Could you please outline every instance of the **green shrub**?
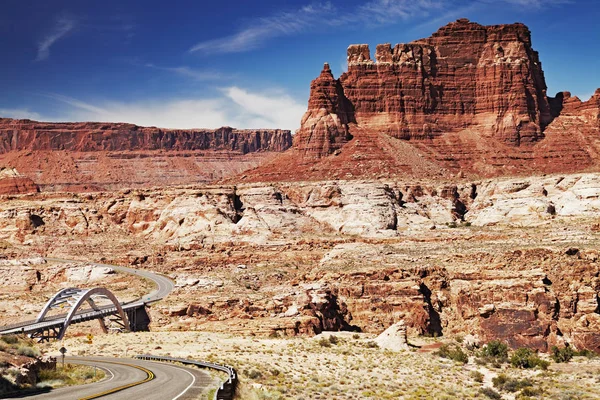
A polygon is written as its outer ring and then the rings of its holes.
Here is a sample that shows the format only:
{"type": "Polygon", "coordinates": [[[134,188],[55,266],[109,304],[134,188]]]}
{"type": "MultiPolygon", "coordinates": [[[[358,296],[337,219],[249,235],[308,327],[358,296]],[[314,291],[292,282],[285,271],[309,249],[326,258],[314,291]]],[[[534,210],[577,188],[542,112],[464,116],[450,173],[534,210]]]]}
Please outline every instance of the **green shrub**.
{"type": "Polygon", "coordinates": [[[506,360],[508,357],[508,345],[498,340],[492,340],[485,346],[483,348],[481,352],[482,356],[506,360]]]}
{"type": "Polygon", "coordinates": [[[433,353],[441,357],[449,359],[465,364],[468,362],[468,356],[462,349],[462,348],[456,345],[443,344],[437,352],[433,353]]]}
{"type": "Polygon", "coordinates": [[[317,343],[322,347],[331,347],[331,343],[327,338],[323,337],[321,337],[317,343]]]}
{"type": "Polygon", "coordinates": [[[17,354],[29,357],[39,357],[40,353],[38,349],[33,347],[22,345],[23,346],[19,346],[17,350],[17,354]]]}
{"type": "Polygon", "coordinates": [[[513,367],[529,369],[538,367],[543,370],[546,370],[549,365],[547,361],[540,359],[536,353],[530,349],[526,348],[520,348],[515,351],[511,357],[510,362],[513,367]]]}
{"type": "Polygon", "coordinates": [[[7,344],[16,344],[19,340],[17,336],[15,335],[9,334],[11,335],[5,335],[1,336],[1,340],[7,344]]]}
{"type": "Polygon", "coordinates": [[[519,380],[511,378],[504,374],[499,374],[498,376],[493,378],[492,381],[494,387],[500,390],[513,393],[525,388],[532,387],[534,383],[528,379],[519,380]]]}
{"type": "Polygon", "coordinates": [[[487,397],[491,399],[498,400],[502,399],[501,395],[497,392],[494,390],[490,388],[482,388],[481,390],[480,388],[480,393],[487,397]]]}
{"type": "Polygon", "coordinates": [[[249,379],[253,379],[254,380],[262,378],[263,374],[259,371],[254,369],[251,370],[245,370],[244,373],[249,379]]]}
{"type": "Polygon", "coordinates": [[[571,347],[558,348],[557,346],[552,346],[551,351],[551,356],[553,360],[557,363],[569,362],[575,354],[571,347]]]}
{"type": "Polygon", "coordinates": [[[578,351],[573,355],[577,356],[581,356],[589,358],[589,359],[597,357],[599,355],[595,352],[587,349],[583,349],[583,350],[578,351]]]}
{"type": "Polygon", "coordinates": [[[522,399],[541,396],[543,394],[543,390],[539,388],[529,387],[525,387],[519,394],[516,399],[522,399]]]}
{"type": "Polygon", "coordinates": [[[484,378],[484,376],[481,372],[477,371],[472,371],[471,374],[471,376],[475,382],[482,383],[484,378]]]}
{"type": "Polygon", "coordinates": [[[330,335],[328,339],[331,344],[336,345],[339,343],[339,339],[335,336],[334,335],[330,335]]]}

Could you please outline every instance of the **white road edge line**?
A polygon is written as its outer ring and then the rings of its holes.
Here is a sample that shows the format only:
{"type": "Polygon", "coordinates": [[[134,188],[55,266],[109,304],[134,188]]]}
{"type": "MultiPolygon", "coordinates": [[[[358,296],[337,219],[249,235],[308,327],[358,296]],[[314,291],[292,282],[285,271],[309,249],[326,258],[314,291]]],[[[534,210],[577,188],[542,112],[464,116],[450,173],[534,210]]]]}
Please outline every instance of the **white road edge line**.
{"type": "Polygon", "coordinates": [[[176,400],[178,399],[186,393],[194,384],[196,380],[195,376],[191,373],[185,369],[183,368],[175,367],[174,365],[174,368],[182,370],[189,374],[191,377],[192,375],[192,380],[191,384],[182,391],[182,392],[172,399],[172,400],[176,400]]]}

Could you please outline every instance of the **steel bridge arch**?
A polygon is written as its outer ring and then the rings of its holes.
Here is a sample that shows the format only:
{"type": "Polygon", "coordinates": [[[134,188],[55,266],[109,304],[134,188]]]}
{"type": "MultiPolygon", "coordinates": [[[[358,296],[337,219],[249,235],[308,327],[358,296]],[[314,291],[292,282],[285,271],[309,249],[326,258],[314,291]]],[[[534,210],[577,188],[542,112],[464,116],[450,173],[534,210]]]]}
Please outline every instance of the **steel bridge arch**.
{"type": "MultiPolygon", "coordinates": [[[[60,291],[53,296],[46,304],[38,316],[35,322],[42,322],[47,314],[52,308],[56,308],[62,304],[68,303],[71,307],[65,317],[62,326],[56,336],[56,340],[62,340],[72,320],[82,305],[87,302],[91,307],[93,311],[100,311],[100,309],[95,303],[93,297],[102,297],[106,298],[112,302],[116,310],[117,315],[120,319],[121,325],[125,331],[129,331],[129,323],[127,315],[119,302],[112,292],[105,288],[98,287],[90,289],[67,288],[60,291]]],[[[107,333],[107,328],[105,324],[102,315],[98,319],[103,331],[107,333]]]]}

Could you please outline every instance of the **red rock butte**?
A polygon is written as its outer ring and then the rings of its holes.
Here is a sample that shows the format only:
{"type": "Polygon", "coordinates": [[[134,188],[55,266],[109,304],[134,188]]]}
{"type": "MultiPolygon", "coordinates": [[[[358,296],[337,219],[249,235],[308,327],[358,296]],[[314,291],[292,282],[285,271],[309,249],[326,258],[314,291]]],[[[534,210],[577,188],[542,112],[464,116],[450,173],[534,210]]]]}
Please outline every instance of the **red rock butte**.
{"type": "Polygon", "coordinates": [[[600,88],[586,103],[564,91],[549,98],[539,55],[533,50],[530,30],[523,24],[484,26],[465,19],[460,19],[440,29],[429,38],[392,46],[388,43],[378,45],[373,60],[368,45],[351,45],[348,49],[348,71],[335,80],[327,62],[318,78],[312,81],[308,109],[294,138],[293,148],[271,162],[245,174],[245,179],[255,181],[390,177],[398,176],[444,178],[457,174],[482,177],[591,170],[598,170],[600,150],[600,88]]]}

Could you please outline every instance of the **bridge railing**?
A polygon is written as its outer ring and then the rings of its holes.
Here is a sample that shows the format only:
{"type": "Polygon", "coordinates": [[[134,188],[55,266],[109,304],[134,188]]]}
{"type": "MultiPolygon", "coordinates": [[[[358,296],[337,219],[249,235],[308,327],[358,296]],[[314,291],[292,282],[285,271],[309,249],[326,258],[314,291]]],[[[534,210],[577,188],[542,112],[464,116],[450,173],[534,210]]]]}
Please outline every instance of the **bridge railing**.
{"type": "Polygon", "coordinates": [[[154,361],[171,362],[197,366],[199,367],[219,370],[228,374],[228,378],[226,381],[222,382],[219,388],[215,393],[214,400],[232,400],[235,394],[238,379],[237,378],[237,374],[234,368],[230,366],[213,363],[197,361],[186,359],[148,355],[138,355],[133,358],[154,361]]]}

